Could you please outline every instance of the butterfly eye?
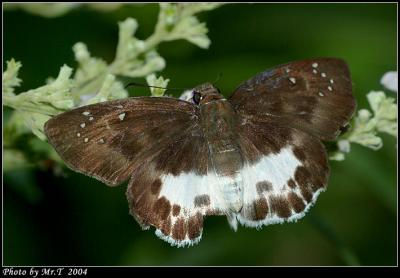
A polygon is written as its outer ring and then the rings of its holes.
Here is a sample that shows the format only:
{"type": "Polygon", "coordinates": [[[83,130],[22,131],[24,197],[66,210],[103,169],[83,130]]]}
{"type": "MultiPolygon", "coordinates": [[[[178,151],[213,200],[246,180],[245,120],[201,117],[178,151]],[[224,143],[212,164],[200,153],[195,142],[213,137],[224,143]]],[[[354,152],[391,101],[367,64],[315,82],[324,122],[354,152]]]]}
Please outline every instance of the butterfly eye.
{"type": "Polygon", "coordinates": [[[193,100],[195,104],[199,104],[201,100],[201,94],[199,92],[195,91],[193,93],[193,100]]]}

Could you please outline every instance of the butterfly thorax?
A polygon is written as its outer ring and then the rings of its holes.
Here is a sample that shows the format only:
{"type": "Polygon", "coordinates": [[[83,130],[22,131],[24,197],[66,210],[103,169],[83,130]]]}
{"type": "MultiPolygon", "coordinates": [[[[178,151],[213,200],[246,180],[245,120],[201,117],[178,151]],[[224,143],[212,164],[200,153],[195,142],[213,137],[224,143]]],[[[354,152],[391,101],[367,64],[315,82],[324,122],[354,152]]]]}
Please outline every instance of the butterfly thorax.
{"type": "Polygon", "coordinates": [[[205,83],[201,85],[200,85],[193,89],[194,95],[198,94],[197,95],[199,96],[198,103],[200,105],[204,105],[214,101],[224,99],[223,95],[219,93],[219,90],[210,83],[205,83]]]}
{"type": "Polygon", "coordinates": [[[206,105],[200,105],[201,118],[201,122],[204,135],[209,147],[210,166],[214,171],[220,182],[219,187],[227,205],[230,209],[237,212],[241,209],[243,201],[242,190],[242,180],[240,174],[240,170],[243,166],[243,160],[237,140],[237,134],[235,134],[235,129],[237,117],[229,102],[224,99],[209,101],[206,105]]]}

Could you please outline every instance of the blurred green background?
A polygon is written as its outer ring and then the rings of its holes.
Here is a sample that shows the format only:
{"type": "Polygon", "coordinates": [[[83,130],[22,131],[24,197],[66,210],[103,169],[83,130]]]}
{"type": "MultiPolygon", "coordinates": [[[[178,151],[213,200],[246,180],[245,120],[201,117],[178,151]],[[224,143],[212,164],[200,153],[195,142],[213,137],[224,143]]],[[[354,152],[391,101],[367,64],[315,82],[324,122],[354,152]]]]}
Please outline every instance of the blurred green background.
{"type": "MultiPolygon", "coordinates": [[[[206,219],[202,240],[199,245],[189,248],[176,248],[154,236],[154,230],[143,231],[129,214],[125,195],[126,185],[111,188],[91,178],[66,170],[67,178],[53,176],[51,171],[21,170],[4,173],[3,252],[5,265],[353,265],[397,265],[397,225],[396,138],[383,135],[384,147],[377,152],[355,145],[344,162],[331,162],[332,172],[327,193],[322,193],[316,204],[305,217],[296,223],[269,226],[259,230],[240,227],[236,233],[231,230],[223,217],[210,217],[206,219]]],[[[160,74],[171,79],[169,87],[192,87],[206,81],[214,81],[220,72],[223,76],[217,85],[227,96],[241,82],[267,68],[294,60],[327,56],[344,58],[351,68],[358,108],[368,108],[365,95],[371,90],[381,90],[380,79],[385,72],[397,69],[396,4],[230,4],[202,14],[198,17],[207,23],[212,44],[208,50],[203,50],[185,41],[162,43],[158,52],[167,60],[167,68],[160,74]]],[[[139,23],[137,37],[144,39],[152,33],[157,20],[158,4],[125,5],[114,11],[104,13],[81,7],[57,18],[45,18],[17,10],[4,12],[4,51],[3,62],[13,57],[24,64],[19,76],[23,81],[21,91],[43,85],[47,77],[57,75],[61,65],[76,66],[71,46],[78,41],[85,42],[93,56],[102,57],[108,62],[112,61],[118,37],[117,22],[129,17],[135,17],[139,23]]],[[[134,88],[132,95],[149,95],[148,89],[134,88]]]]}

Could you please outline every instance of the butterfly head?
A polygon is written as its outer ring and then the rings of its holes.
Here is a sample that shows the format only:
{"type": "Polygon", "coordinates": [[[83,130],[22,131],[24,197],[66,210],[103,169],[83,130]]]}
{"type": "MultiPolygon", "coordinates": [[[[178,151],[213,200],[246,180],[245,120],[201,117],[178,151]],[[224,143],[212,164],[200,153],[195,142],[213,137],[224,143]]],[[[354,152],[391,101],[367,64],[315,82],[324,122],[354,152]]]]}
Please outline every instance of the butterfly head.
{"type": "Polygon", "coordinates": [[[200,105],[208,103],[213,101],[222,99],[224,98],[219,89],[215,87],[210,83],[205,83],[203,84],[198,86],[193,89],[192,95],[193,95],[192,99],[195,104],[200,105]]]}

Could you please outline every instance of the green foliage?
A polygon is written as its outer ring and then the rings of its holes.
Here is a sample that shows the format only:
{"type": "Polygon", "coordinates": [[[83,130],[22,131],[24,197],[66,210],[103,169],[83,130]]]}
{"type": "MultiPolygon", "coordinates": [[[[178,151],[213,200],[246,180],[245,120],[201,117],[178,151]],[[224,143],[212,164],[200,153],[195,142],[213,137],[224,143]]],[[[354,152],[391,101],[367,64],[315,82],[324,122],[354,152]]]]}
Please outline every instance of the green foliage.
{"type": "Polygon", "coordinates": [[[16,68],[20,67],[20,63],[16,63],[12,60],[7,64],[7,69],[3,74],[3,103],[8,106],[14,108],[20,117],[36,136],[45,141],[46,138],[43,132],[44,123],[52,116],[62,112],[73,108],[74,106],[71,93],[73,83],[70,77],[72,73],[72,69],[66,66],[62,67],[58,76],[55,80],[44,86],[15,95],[13,92],[14,86],[18,85],[19,81],[16,68]]]}
{"type": "MultiPolygon", "coordinates": [[[[4,5],[5,10],[21,9],[27,12],[37,15],[45,17],[50,17],[48,18],[57,17],[63,15],[68,12],[81,6],[81,3],[37,3],[33,4],[23,3],[8,3],[4,5]]],[[[110,11],[114,10],[118,8],[123,4],[119,3],[108,3],[108,5],[103,5],[99,3],[91,3],[85,5],[89,7],[89,8],[100,11],[110,11]]]]}

